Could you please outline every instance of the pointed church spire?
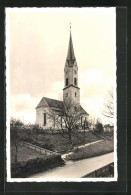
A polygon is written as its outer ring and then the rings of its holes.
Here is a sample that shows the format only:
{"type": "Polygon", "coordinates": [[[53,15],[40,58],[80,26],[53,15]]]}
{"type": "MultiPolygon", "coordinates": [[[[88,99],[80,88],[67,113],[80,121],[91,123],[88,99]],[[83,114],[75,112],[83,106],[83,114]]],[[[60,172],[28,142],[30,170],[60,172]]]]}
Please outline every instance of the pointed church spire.
{"type": "Polygon", "coordinates": [[[69,43],[67,56],[67,60],[69,60],[69,62],[74,63],[72,62],[76,59],[75,58],[74,52],[72,39],[71,32],[71,22],[70,25],[70,36],[69,43]]]}

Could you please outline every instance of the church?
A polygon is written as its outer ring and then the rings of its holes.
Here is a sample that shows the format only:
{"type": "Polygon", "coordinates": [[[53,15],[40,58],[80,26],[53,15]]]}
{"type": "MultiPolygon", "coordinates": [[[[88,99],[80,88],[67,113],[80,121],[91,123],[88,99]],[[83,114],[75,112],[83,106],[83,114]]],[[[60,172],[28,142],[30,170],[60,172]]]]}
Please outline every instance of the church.
{"type": "MultiPolygon", "coordinates": [[[[82,126],[84,122],[84,120],[87,120],[89,114],[84,110],[80,104],[80,89],[78,86],[78,67],[74,52],[73,44],[72,39],[71,31],[71,27],[70,26],[70,31],[69,44],[68,49],[67,56],[64,69],[64,80],[63,97],[63,101],[61,101],[45,97],[42,97],[41,101],[39,103],[36,108],[36,122],[40,127],[45,128],[50,128],[55,127],[55,121],[47,114],[52,112],[56,114],[56,116],[59,112],[60,107],[66,100],[70,98],[75,104],[79,105],[80,110],[83,114],[79,121],[79,124],[82,126]]],[[[63,122],[62,117],[61,119],[61,128],[63,124],[63,122]]]]}

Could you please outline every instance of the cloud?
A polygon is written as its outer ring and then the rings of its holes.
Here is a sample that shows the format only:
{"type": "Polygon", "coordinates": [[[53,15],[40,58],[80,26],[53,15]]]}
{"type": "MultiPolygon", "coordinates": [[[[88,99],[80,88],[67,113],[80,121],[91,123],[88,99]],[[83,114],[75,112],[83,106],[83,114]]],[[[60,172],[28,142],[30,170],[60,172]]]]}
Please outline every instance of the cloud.
{"type": "Polygon", "coordinates": [[[89,115],[89,116],[94,117],[97,119],[98,118],[100,118],[101,119],[103,123],[109,123],[109,120],[105,117],[102,115],[102,113],[104,102],[104,96],[100,95],[96,96],[93,97],[95,98],[90,99],[83,99],[81,100],[81,104],[85,110],[86,110],[89,115]]]}
{"type": "Polygon", "coordinates": [[[11,117],[14,117],[21,120],[22,121],[26,122],[24,123],[35,122],[35,108],[39,102],[40,100],[41,99],[30,96],[30,94],[21,94],[19,95],[11,96],[10,101],[10,105],[11,117]]]}
{"type": "MultiPolygon", "coordinates": [[[[91,69],[84,72],[79,71],[79,78],[78,85],[80,88],[80,98],[81,104],[86,111],[91,115],[96,116],[94,117],[99,118],[101,117],[105,122],[105,120],[101,113],[104,102],[105,94],[112,84],[112,78],[108,76],[103,72],[99,70],[95,69],[91,69]]],[[[54,99],[58,99],[62,100],[63,94],[64,80],[61,80],[54,82],[49,89],[37,97],[31,96],[31,94],[23,94],[11,96],[10,100],[10,104],[11,116],[15,117],[20,119],[26,123],[33,122],[35,122],[36,119],[35,108],[36,107],[43,96],[48,97],[54,99]]]]}
{"type": "Polygon", "coordinates": [[[64,81],[58,81],[54,83],[53,83],[50,89],[46,91],[46,92],[40,95],[36,98],[37,97],[32,96],[29,94],[24,94],[14,95],[10,97],[10,105],[11,117],[13,117],[19,119],[25,123],[30,123],[28,122],[34,123],[36,120],[36,113],[35,109],[38,104],[43,96],[55,99],[61,99],[62,97],[62,93],[63,85],[64,81]]]}
{"type": "Polygon", "coordinates": [[[62,100],[63,95],[64,81],[65,80],[61,80],[61,81],[54,82],[49,90],[47,91],[46,96],[47,97],[51,98],[56,99],[62,100]]]}
{"type": "Polygon", "coordinates": [[[113,78],[105,74],[102,70],[94,69],[90,69],[83,72],[79,71],[79,85],[81,89],[81,96],[84,98],[90,98],[94,96],[102,94],[102,95],[106,93],[111,87],[112,85],[113,87],[113,78]]]}
{"type": "Polygon", "coordinates": [[[80,96],[81,102],[81,104],[84,108],[89,114],[94,116],[97,118],[101,118],[104,122],[108,122],[106,118],[102,115],[102,111],[104,103],[104,100],[108,90],[113,86],[113,77],[111,77],[106,74],[102,71],[97,69],[90,69],[83,72],[79,71],[79,82],[80,90],[81,98],[80,96]]]}

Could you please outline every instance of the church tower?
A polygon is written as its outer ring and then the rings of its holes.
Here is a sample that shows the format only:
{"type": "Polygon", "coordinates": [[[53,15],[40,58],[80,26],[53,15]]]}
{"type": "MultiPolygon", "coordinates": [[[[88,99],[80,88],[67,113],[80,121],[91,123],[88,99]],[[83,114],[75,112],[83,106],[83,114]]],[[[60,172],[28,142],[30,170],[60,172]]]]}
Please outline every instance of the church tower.
{"type": "Polygon", "coordinates": [[[79,104],[80,104],[80,88],[78,86],[78,68],[74,52],[72,39],[71,32],[71,26],[70,29],[70,33],[69,44],[68,49],[67,56],[65,64],[64,73],[64,81],[65,85],[64,83],[63,96],[63,100],[66,100],[66,98],[70,98],[75,102],[79,104]]]}

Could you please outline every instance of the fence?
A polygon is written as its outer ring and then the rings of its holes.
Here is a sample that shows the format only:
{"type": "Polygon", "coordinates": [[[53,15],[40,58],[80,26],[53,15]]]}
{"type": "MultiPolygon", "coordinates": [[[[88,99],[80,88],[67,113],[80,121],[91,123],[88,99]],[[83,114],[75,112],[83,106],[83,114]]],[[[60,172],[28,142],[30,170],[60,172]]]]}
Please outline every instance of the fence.
{"type": "Polygon", "coordinates": [[[42,154],[46,155],[47,156],[55,156],[59,155],[55,152],[45,149],[35,145],[31,144],[27,142],[22,141],[24,142],[21,143],[29,148],[33,149],[41,153],[42,154]]]}
{"type": "Polygon", "coordinates": [[[92,177],[100,177],[107,173],[115,174],[114,173],[114,163],[111,163],[103,167],[101,167],[101,168],[94,171],[84,176],[82,177],[85,178],[89,177],[87,178],[92,177]]]}

